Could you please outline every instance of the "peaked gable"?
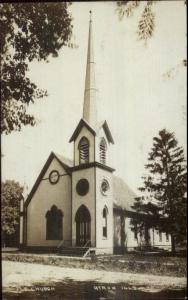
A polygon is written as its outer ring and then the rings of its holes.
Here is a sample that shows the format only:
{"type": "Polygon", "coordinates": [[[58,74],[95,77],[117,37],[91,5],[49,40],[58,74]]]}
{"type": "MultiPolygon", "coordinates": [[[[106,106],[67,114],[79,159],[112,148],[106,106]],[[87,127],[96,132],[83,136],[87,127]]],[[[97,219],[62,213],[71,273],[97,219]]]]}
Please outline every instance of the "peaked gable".
{"type": "Polygon", "coordinates": [[[102,126],[104,130],[108,140],[110,143],[114,144],[114,141],[111,133],[107,123],[106,120],[105,120],[102,126]]]}
{"type": "Polygon", "coordinates": [[[104,120],[100,123],[99,123],[97,127],[98,131],[101,129],[103,129],[104,132],[109,143],[115,144],[114,143],[114,141],[110,130],[106,120],[104,122],[104,120]]]}
{"type": "Polygon", "coordinates": [[[69,141],[70,142],[74,141],[77,137],[79,134],[81,130],[84,126],[95,136],[96,134],[95,130],[83,119],[81,119],[76,128],[74,132],[69,141]]]}
{"type": "Polygon", "coordinates": [[[27,207],[29,204],[40,183],[43,177],[48,169],[49,166],[54,158],[58,159],[57,160],[60,164],[66,171],[69,175],[71,174],[71,170],[70,170],[73,164],[72,164],[70,160],[66,159],[63,157],[54,153],[55,152],[51,152],[51,153],[48,158],[38,177],[29,194],[24,205],[27,207]]]}

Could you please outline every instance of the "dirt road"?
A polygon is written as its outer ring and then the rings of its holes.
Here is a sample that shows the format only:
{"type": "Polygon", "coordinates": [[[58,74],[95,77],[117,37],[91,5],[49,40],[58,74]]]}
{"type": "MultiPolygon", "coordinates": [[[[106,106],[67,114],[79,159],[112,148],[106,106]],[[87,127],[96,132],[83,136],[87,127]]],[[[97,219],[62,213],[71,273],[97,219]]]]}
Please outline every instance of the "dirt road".
{"type": "Polygon", "coordinates": [[[48,284],[59,281],[70,279],[77,281],[93,281],[99,283],[124,283],[136,286],[145,286],[146,289],[153,290],[157,290],[169,288],[170,289],[185,288],[186,284],[186,278],[177,277],[159,276],[143,274],[138,274],[118,272],[113,272],[81,269],[65,268],[55,266],[51,266],[39,264],[35,264],[18,262],[7,261],[3,261],[2,264],[3,285],[3,289],[7,290],[10,287],[32,286],[38,282],[48,284]]]}

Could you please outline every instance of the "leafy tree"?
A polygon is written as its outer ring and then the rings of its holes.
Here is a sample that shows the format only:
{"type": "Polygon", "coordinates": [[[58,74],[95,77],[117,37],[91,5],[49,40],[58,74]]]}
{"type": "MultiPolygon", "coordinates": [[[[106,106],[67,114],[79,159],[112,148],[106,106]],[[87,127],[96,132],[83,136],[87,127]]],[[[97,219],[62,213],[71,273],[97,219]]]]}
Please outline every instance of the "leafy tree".
{"type": "MultiPolygon", "coordinates": [[[[150,227],[154,226],[163,231],[170,233],[172,238],[172,251],[175,252],[175,244],[186,239],[186,191],[187,187],[186,182],[187,176],[186,167],[183,148],[179,146],[174,134],[164,129],[159,132],[159,136],[153,138],[153,146],[148,157],[148,164],[144,165],[148,171],[148,175],[143,176],[144,184],[139,190],[148,195],[151,203],[144,204],[142,200],[135,202],[134,208],[139,212],[144,212],[148,215],[155,217],[150,219],[149,222],[150,227]]],[[[140,221],[140,226],[144,226],[143,225],[140,221]]]]}
{"type": "MultiPolygon", "coordinates": [[[[118,14],[120,21],[122,21],[125,17],[129,18],[129,17],[133,16],[134,12],[137,8],[142,6],[142,12],[139,21],[138,20],[137,32],[139,39],[145,41],[146,44],[150,38],[151,39],[155,30],[156,25],[155,24],[156,15],[155,14],[153,10],[153,6],[157,3],[161,3],[161,0],[155,0],[137,1],[127,0],[129,1],[123,0],[125,1],[117,1],[116,6],[116,10],[118,14]]],[[[183,59],[176,67],[174,67],[165,74],[166,77],[170,77],[172,72],[174,72],[174,70],[179,68],[179,66],[187,66],[187,59],[183,59]]],[[[186,5],[186,1],[184,1],[185,6],[186,5]]]]}
{"type": "Polygon", "coordinates": [[[6,241],[10,238],[14,239],[19,236],[18,235],[19,229],[18,227],[19,223],[19,210],[20,200],[23,199],[23,188],[19,183],[12,180],[6,180],[1,186],[1,213],[2,219],[1,223],[2,227],[2,238],[3,236],[2,242],[6,244],[6,241]]]}
{"type": "MultiPolygon", "coordinates": [[[[123,1],[117,1],[116,5],[117,5],[116,11],[117,11],[120,20],[123,20],[124,17],[130,18],[129,17],[133,16],[134,12],[138,7],[142,6],[142,12],[140,18],[138,22],[138,30],[137,32],[140,39],[146,41],[152,37],[155,29],[155,14],[153,10],[153,8],[154,4],[159,3],[162,1],[160,0],[151,0],[141,1],[125,0],[123,1]]],[[[185,6],[186,5],[186,1],[184,1],[185,6]]]]}
{"type": "Polygon", "coordinates": [[[141,5],[143,4],[143,10],[140,18],[138,24],[138,31],[137,31],[139,38],[146,41],[150,38],[152,37],[154,31],[155,25],[155,15],[153,11],[152,12],[152,8],[153,4],[157,1],[118,1],[117,4],[117,10],[119,17],[120,20],[123,20],[124,16],[129,17],[133,15],[135,9],[141,5]]]}
{"type": "Polygon", "coordinates": [[[37,99],[47,95],[46,91],[40,89],[28,78],[27,73],[29,69],[28,64],[35,59],[39,61],[44,60],[45,62],[50,55],[54,57],[58,56],[58,52],[62,46],[73,46],[70,40],[72,32],[71,18],[68,7],[71,3],[63,2],[50,3],[41,2],[37,3],[4,3],[0,4],[0,22],[1,72],[1,131],[7,134],[15,130],[20,130],[22,125],[35,125],[35,117],[27,113],[27,106],[32,103],[37,99]]]}

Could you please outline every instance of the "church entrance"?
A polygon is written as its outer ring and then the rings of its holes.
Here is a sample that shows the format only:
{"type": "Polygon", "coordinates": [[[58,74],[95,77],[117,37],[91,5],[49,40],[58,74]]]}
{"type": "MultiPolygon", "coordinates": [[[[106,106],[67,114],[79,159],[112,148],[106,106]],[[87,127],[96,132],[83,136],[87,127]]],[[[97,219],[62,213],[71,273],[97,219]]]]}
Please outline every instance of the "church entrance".
{"type": "Polygon", "coordinates": [[[88,247],[90,244],[90,225],[91,219],[89,211],[86,207],[85,205],[82,205],[77,211],[75,218],[76,224],[76,245],[79,246],[83,246],[87,244],[88,247]]]}

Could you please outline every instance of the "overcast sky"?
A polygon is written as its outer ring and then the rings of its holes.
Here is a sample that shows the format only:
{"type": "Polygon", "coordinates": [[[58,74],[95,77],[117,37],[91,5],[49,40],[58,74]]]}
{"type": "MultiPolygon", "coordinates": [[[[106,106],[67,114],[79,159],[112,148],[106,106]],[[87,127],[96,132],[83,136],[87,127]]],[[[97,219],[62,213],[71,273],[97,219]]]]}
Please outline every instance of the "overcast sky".
{"type": "Polygon", "coordinates": [[[107,120],[115,142],[113,149],[112,165],[116,170],[116,175],[121,176],[135,192],[140,185],[148,153],[152,145],[152,138],[163,128],[174,132],[180,144],[186,148],[186,121],[183,111],[186,105],[186,69],[182,64],[182,60],[186,58],[186,7],[183,1],[162,1],[152,6],[156,16],[154,35],[147,45],[137,39],[137,27],[143,5],[136,9],[132,17],[119,20],[115,12],[116,4],[112,2],[73,3],[70,8],[73,18],[73,34],[74,42],[79,45],[77,49],[64,48],[60,51],[58,58],[50,58],[48,63],[33,62],[30,66],[29,76],[40,88],[47,89],[49,96],[38,101],[28,109],[38,118],[38,124],[34,127],[27,126],[18,132],[2,137],[2,151],[4,155],[2,159],[2,179],[13,179],[28,186],[30,190],[51,151],[61,154],[69,158],[73,157],[73,146],[68,141],[79,121],[82,116],[85,76],[89,18],[89,9],[93,12],[94,47],[96,66],[96,82],[99,90],[98,107],[99,120],[103,118],[107,120]],[[164,75],[170,71],[170,77],[164,75]]]}

